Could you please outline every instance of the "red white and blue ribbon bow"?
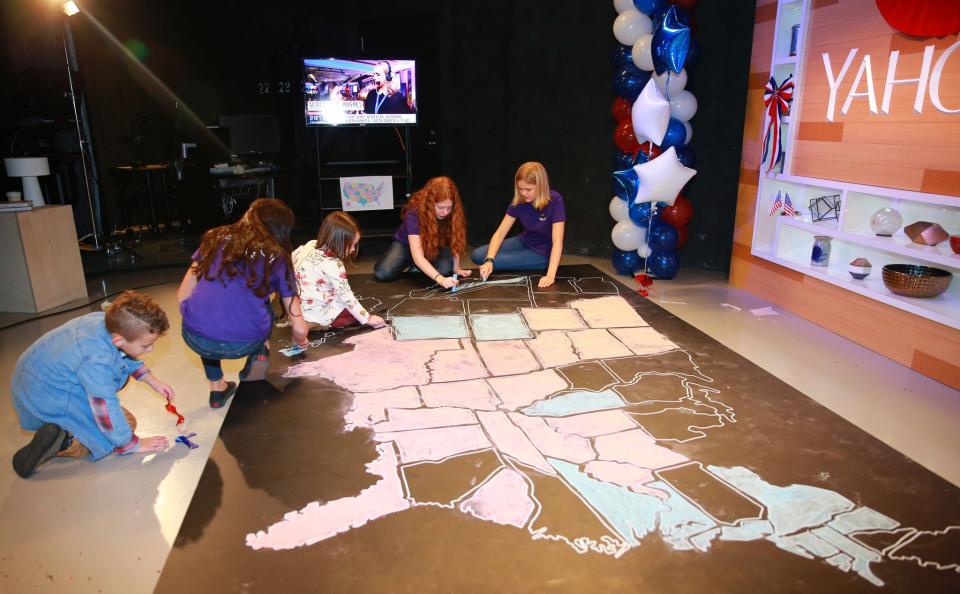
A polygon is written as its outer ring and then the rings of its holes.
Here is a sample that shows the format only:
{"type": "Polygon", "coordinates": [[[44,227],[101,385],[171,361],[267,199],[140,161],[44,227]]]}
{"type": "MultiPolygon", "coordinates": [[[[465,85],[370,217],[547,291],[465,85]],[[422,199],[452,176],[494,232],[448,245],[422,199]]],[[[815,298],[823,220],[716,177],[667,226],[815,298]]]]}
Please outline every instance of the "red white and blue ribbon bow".
{"type": "Polygon", "coordinates": [[[781,118],[788,112],[790,103],[793,97],[794,87],[791,73],[779,87],[772,75],[765,88],[764,95],[764,101],[767,117],[767,126],[764,133],[761,166],[766,161],[772,150],[768,172],[772,170],[775,165],[779,164],[783,156],[782,139],[780,133],[781,118]]]}

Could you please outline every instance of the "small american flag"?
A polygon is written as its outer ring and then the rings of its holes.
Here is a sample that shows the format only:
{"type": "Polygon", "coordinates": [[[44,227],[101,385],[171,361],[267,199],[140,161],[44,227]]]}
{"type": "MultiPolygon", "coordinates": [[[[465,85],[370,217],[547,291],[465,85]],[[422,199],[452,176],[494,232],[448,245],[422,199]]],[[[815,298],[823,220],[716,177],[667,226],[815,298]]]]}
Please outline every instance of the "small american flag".
{"type": "Polygon", "coordinates": [[[783,210],[781,214],[785,216],[796,216],[799,214],[792,204],[790,199],[789,194],[786,194],[784,200],[783,210]]]}
{"type": "Polygon", "coordinates": [[[778,190],[777,194],[769,212],[769,216],[775,215],[783,206],[783,201],[780,190],[778,190]]]}

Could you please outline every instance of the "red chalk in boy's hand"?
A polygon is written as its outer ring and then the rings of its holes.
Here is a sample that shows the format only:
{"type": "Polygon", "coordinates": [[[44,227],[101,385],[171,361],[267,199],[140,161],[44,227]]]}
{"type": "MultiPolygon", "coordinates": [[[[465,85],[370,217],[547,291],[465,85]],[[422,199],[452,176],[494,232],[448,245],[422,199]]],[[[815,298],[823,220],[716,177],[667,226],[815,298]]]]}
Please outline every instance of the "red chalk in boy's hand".
{"type": "Polygon", "coordinates": [[[165,407],[166,410],[178,417],[176,424],[178,426],[184,422],[184,416],[179,413],[177,409],[173,404],[168,401],[165,407]]]}

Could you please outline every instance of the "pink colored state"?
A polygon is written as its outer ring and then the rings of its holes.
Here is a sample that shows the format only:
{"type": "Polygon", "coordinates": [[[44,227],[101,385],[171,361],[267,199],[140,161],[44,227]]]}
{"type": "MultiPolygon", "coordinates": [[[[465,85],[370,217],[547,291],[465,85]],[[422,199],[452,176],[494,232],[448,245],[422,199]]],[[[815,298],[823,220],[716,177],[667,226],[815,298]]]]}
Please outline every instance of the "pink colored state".
{"type": "Polygon", "coordinates": [[[526,319],[531,330],[558,330],[581,329],[587,326],[574,309],[566,308],[521,308],[521,312],[526,319]]]}
{"type": "Polygon", "coordinates": [[[473,515],[478,518],[504,525],[509,525],[521,528],[525,525],[535,509],[535,505],[528,495],[529,488],[526,482],[519,473],[511,469],[503,469],[476,491],[471,497],[460,504],[460,510],[473,515]]]}
{"type": "Polygon", "coordinates": [[[637,424],[624,412],[620,410],[605,410],[576,415],[568,417],[546,418],[547,424],[561,433],[576,435],[589,438],[637,428],[637,424]]]}
{"type": "Polygon", "coordinates": [[[435,428],[383,433],[376,432],[373,437],[374,441],[382,442],[395,441],[399,450],[401,460],[404,464],[422,461],[438,461],[457,454],[490,448],[491,444],[478,425],[435,428]]]}
{"type": "Polygon", "coordinates": [[[373,393],[360,393],[355,395],[352,407],[344,417],[346,431],[350,431],[357,427],[370,427],[375,423],[386,420],[386,408],[418,408],[422,406],[420,399],[415,388],[410,385],[396,389],[373,393]]]}
{"type": "Polygon", "coordinates": [[[589,476],[601,481],[625,487],[637,493],[651,495],[666,501],[669,497],[667,492],[644,485],[657,479],[649,469],[639,467],[629,464],[599,460],[586,463],[584,470],[589,476]]]}
{"type": "Polygon", "coordinates": [[[378,433],[440,427],[448,427],[460,425],[474,425],[478,422],[473,412],[464,408],[440,407],[438,408],[399,409],[391,409],[387,411],[388,420],[374,425],[373,429],[378,433]]]}
{"type": "Polygon", "coordinates": [[[431,382],[445,382],[486,377],[488,374],[472,344],[469,340],[461,341],[462,349],[437,352],[436,356],[427,365],[431,375],[431,382]]]}
{"type": "Polygon", "coordinates": [[[607,296],[598,298],[572,301],[569,306],[579,311],[581,316],[590,328],[632,327],[648,325],[627,301],[619,296],[607,296]]]}
{"type": "Polygon", "coordinates": [[[557,475],[555,470],[534,446],[520,428],[510,422],[505,413],[501,412],[477,412],[478,418],[498,451],[515,459],[522,464],[536,469],[546,474],[557,475]]]}
{"type": "Polygon", "coordinates": [[[597,457],[588,440],[579,436],[561,434],[547,425],[542,418],[534,417],[527,417],[520,413],[509,413],[510,420],[522,429],[537,449],[546,456],[576,463],[582,463],[592,460],[597,457]]]}
{"type": "Polygon", "coordinates": [[[463,381],[428,384],[420,387],[420,393],[425,405],[431,407],[451,406],[467,408],[475,410],[497,410],[501,402],[492,391],[487,382],[481,379],[463,381]]]}
{"type": "Polygon", "coordinates": [[[497,376],[519,374],[539,369],[539,365],[522,340],[504,340],[502,341],[483,341],[477,343],[477,347],[484,362],[492,375],[497,376]]]}
{"type": "Polygon", "coordinates": [[[398,459],[390,444],[377,445],[378,458],[366,465],[368,473],[380,477],[379,481],[355,496],[342,498],[322,504],[314,502],[300,510],[285,514],[284,519],[265,530],[246,535],[246,545],[254,549],[268,548],[279,550],[309,545],[361,526],[374,519],[410,508],[410,503],[405,497],[398,471],[398,459]]]}
{"type": "Polygon", "coordinates": [[[611,329],[610,332],[615,336],[636,355],[647,355],[665,352],[678,349],[677,345],[673,343],[660,333],[649,327],[643,327],[641,328],[633,328],[611,329]]]}
{"type": "Polygon", "coordinates": [[[565,332],[558,330],[539,332],[537,338],[526,341],[528,347],[537,357],[544,368],[556,367],[579,362],[578,358],[568,337],[565,332]]]}
{"type": "Polygon", "coordinates": [[[633,355],[631,351],[604,329],[590,329],[568,332],[568,336],[572,342],[581,360],[621,357],[633,355]]]}
{"type": "Polygon", "coordinates": [[[657,469],[689,461],[686,457],[661,446],[656,445],[654,438],[641,429],[633,430],[595,438],[594,443],[599,459],[628,463],[642,468],[657,469]]]}
{"type": "Polygon", "coordinates": [[[488,381],[503,402],[506,409],[513,410],[528,405],[535,401],[543,399],[557,392],[568,388],[568,384],[553,369],[548,369],[517,376],[489,378],[488,381]]]}
{"type": "Polygon", "coordinates": [[[344,343],[354,345],[353,351],[289,367],[285,377],[313,376],[318,375],[331,380],[351,392],[376,392],[408,385],[422,385],[430,381],[426,366],[427,362],[439,351],[462,348],[458,339],[446,339],[396,342],[388,328],[348,338],[344,343]],[[371,363],[376,364],[376,373],[371,372],[371,363]]]}

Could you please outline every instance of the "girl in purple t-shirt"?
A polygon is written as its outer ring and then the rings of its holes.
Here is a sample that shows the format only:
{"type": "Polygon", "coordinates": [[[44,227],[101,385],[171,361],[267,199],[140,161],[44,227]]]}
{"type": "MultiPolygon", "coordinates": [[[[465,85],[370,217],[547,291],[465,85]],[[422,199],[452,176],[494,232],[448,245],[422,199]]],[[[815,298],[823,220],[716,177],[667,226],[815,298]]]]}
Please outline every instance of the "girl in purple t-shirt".
{"type": "Polygon", "coordinates": [[[537,282],[540,288],[552,286],[561,259],[565,222],[565,210],[562,196],[556,191],[550,189],[547,173],[543,165],[537,162],[526,162],[520,166],[515,175],[515,195],[500,225],[487,245],[481,246],[472,252],[472,261],[480,266],[480,276],[485,281],[495,268],[509,270],[546,270],[546,274],[537,282]],[[520,235],[506,239],[510,229],[518,219],[523,230],[520,235]]]}
{"type": "Polygon", "coordinates": [[[295,345],[306,346],[308,328],[301,311],[291,259],[292,248],[290,235],[294,222],[294,214],[286,204],[276,199],[256,199],[237,223],[215,228],[206,232],[177,293],[183,320],[182,335],[187,345],[201,357],[205,374],[210,384],[210,407],[219,408],[235,393],[238,384],[225,381],[220,360],[248,357],[240,376],[240,382],[265,379],[269,356],[268,341],[274,319],[268,298],[271,293],[277,292],[290,321],[295,345]]]}

